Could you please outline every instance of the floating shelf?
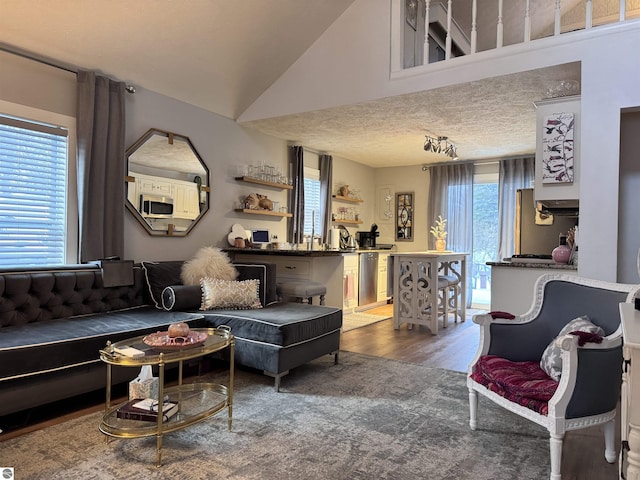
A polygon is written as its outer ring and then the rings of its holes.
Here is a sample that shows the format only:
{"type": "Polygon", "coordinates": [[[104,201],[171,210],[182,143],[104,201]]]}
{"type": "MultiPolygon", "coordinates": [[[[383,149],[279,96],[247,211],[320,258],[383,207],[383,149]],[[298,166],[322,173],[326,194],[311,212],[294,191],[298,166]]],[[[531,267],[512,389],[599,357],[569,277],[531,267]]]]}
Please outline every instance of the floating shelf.
{"type": "Polygon", "coordinates": [[[276,212],[266,210],[248,209],[234,209],[235,212],[251,214],[262,215],[290,218],[294,215],[290,213],[286,213],[276,212]]]}
{"type": "Polygon", "coordinates": [[[361,220],[332,220],[333,223],[342,224],[359,225],[363,223],[361,220]]]}
{"type": "Polygon", "coordinates": [[[266,181],[260,179],[244,176],[239,177],[235,177],[235,180],[264,186],[282,189],[287,190],[293,190],[293,185],[272,182],[266,181]]]}
{"type": "Polygon", "coordinates": [[[338,195],[333,195],[333,198],[340,201],[351,203],[363,203],[364,201],[363,199],[359,199],[350,197],[346,197],[338,195]]]}

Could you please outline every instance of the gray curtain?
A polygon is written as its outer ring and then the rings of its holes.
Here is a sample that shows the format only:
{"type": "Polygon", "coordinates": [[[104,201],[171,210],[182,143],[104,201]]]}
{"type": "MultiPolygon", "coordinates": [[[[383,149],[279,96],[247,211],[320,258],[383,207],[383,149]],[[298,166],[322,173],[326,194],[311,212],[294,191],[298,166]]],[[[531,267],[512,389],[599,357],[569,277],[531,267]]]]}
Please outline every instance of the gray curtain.
{"type": "Polygon", "coordinates": [[[290,220],[288,227],[288,242],[293,243],[304,243],[304,161],[303,159],[304,155],[302,146],[292,146],[290,149],[290,169],[293,180],[293,188],[290,192],[290,199],[289,203],[291,207],[293,216],[290,220]]]}
{"type": "Polygon", "coordinates": [[[326,244],[330,243],[331,214],[332,196],[332,169],[332,155],[320,155],[319,159],[320,181],[320,190],[322,221],[322,243],[326,244]]]}
{"type": "Polygon", "coordinates": [[[122,257],[124,253],[125,165],[125,111],[124,104],[125,84],[97,75],[93,72],[79,71],[77,83],[77,168],[79,224],[79,261],[84,262],[114,256],[122,257]]]}
{"type": "MultiPolygon", "coordinates": [[[[428,227],[433,226],[439,214],[447,220],[447,250],[473,253],[473,187],[474,167],[472,163],[462,163],[429,167],[430,179],[428,214],[428,227]]],[[[467,306],[471,306],[472,298],[472,283],[469,277],[470,267],[472,263],[472,254],[467,260],[466,282],[467,290],[467,306]]],[[[429,233],[429,246],[435,250],[435,238],[429,233]]]]}
{"type": "Polygon", "coordinates": [[[498,260],[510,257],[515,253],[515,232],[516,190],[531,187],[535,177],[535,157],[527,157],[529,158],[510,159],[500,160],[499,183],[499,219],[498,260]]]}

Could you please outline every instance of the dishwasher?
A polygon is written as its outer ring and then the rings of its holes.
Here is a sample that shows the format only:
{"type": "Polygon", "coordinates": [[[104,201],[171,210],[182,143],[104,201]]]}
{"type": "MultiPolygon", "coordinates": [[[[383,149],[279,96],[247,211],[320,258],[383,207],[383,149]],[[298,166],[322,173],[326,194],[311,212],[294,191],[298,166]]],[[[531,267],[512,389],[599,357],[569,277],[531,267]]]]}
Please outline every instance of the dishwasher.
{"type": "Polygon", "coordinates": [[[358,305],[361,306],[377,302],[378,252],[359,253],[359,276],[358,281],[359,285],[358,290],[358,305]]]}

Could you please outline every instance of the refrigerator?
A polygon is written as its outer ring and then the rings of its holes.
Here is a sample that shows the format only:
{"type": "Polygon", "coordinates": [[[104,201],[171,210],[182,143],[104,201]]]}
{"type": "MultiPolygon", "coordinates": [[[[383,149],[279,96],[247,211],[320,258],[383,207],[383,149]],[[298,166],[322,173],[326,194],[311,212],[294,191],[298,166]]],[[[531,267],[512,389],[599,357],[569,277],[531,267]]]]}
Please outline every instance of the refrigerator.
{"type": "Polygon", "coordinates": [[[559,235],[562,233],[566,234],[569,230],[577,225],[578,221],[577,217],[557,215],[545,216],[536,212],[533,188],[517,190],[516,197],[515,242],[515,253],[523,255],[551,255],[552,250],[559,245],[559,235]]]}

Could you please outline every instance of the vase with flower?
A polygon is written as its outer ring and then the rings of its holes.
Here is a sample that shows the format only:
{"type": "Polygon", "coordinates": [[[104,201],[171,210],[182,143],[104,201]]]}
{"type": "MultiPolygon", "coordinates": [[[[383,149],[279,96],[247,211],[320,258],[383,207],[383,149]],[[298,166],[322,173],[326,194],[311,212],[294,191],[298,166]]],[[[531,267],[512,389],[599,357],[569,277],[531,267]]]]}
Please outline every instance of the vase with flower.
{"type": "Polygon", "coordinates": [[[443,219],[441,215],[439,215],[434,224],[430,229],[430,233],[435,237],[436,241],[435,243],[436,247],[436,251],[443,252],[446,248],[446,239],[447,233],[446,228],[447,220],[443,219]]]}

